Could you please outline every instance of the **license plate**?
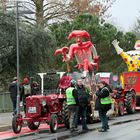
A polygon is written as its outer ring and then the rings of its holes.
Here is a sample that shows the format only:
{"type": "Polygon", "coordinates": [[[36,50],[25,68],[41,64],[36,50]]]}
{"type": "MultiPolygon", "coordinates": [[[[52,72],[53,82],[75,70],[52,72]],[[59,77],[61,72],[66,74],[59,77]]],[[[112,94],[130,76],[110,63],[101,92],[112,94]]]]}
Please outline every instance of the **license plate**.
{"type": "Polygon", "coordinates": [[[36,107],[29,107],[28,109],[28,113],[36,113],[37,111],[36,112],[36,107]]]}

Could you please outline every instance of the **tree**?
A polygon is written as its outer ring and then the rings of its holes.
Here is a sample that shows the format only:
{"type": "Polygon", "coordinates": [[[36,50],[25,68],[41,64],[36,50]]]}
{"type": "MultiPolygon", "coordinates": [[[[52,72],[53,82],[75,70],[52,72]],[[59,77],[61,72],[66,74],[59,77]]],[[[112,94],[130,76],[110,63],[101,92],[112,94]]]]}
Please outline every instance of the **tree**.
{"type": "Polygon", "coordinates": [[[101,17],[106,14],[107,11],[112,5],[116,0],[101,0],[103,1],[99,0],[73,0],[73,6],[76,12],[75,11],[76,15],[79,14],[88,13],[93,14],[97,16],[101,17]]]}
{"type": "Polygon", "coordinates": [[[112,5],[113,4],[115,0],[102,0],[104,1],[96,0],[93,1],[89,0],[74,0],[70,1],[62,0],[33,0],[29,1],[27,0],[27,2],[21,3],[20,2],[20,7],[22,7],[25,9],[29,9],[27,10],[31,12],[29,13],[35,13],[35,16],[33,16],[29,14],[24,14],[24,21],[25,21],[31,24],[35,23],[37,26],[44,27],[48,26],[48,24],[55,22],[63,21],[67,19],[68,20],[72,20],[80,14],[85,13],[89,13],[102,17],[112,5]]]}
{"type": "Polygon", "coordinates": [[[140,32],[140,22],[139,18],[138,18],[134,27],[132,31],[137,37],[139,40],[140,32]]]}
{"type": "MultiPolygon", "coordinates": [[[[21,78],[26,75],[32,76],[39,72],[45,72],[49,69],[51,71],[54,67],[52,63],[53,59],[52,55],[54,51],[55,45],[56,47],[56,41],[49,31],[45,31],[44,29],[36,27],[32,27],[26,24],[21,23],[23,24],[20,24],[19,36],[19,40],[20,62],[20,69],[19,67],[20,73],[20,78],[21,78]]],[[[8,82],[10,78],[14,77],[16,74],[16,30],[15,17],[13,14],[7,13],[0,13],[0,76],[1,74],[0,79],[1,83],[0,84],[8,85],[7,82],[8,82]]]]}

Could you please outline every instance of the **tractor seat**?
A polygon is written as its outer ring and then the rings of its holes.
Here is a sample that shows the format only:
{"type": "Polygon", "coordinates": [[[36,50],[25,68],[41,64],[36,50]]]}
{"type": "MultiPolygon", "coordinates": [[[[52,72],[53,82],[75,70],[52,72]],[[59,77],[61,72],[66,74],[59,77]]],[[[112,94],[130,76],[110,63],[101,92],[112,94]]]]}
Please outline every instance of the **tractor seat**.
{"type": "Polygon", "coordinates": [[[64,76],[60,79],[58,87],[62,89],[66,89],[66,88],[70,87],[70,82],[72,79],[72,77],[70,76],[64,76]]]}

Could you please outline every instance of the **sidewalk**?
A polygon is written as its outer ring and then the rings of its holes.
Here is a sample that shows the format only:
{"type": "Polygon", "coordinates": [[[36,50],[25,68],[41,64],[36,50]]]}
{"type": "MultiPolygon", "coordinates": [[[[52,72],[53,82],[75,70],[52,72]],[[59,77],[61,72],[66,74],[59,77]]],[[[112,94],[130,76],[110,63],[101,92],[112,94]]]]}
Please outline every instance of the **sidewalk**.
{"type": "Polygon", "coordinates": [[[13,118],[12,112],[8,112],[10,113],[0,113],[0,132],[3,131],[5,131],[11,129],[12,121],[12,116],[13,118]]]}

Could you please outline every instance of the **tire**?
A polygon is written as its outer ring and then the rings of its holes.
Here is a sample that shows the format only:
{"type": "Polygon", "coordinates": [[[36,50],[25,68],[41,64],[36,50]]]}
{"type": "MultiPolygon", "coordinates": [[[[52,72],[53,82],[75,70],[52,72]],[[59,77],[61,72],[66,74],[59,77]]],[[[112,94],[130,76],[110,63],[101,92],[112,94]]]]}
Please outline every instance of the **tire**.
{"type": "Polygon", "coordinates": [[[40,122],[28,122],[28,124],[27,124],[29,129],[32,130],[37,130],[40,125],[40,122]]]}
{"type": "Polygon", "coordinates": [[[131,91],[126,93],[126,98],[125,96],[126,99],[125,104],[127,113],[129,114],[133,114],[135,112],[136,104],[136,100],[134,91],[131,91]]]}
{"type": "Polygon", "coordinates": [[[68,130],[70,128],[69,121],[69,115],[68,104],[67,106],[66,101],[64,101],[63,104],[62,113],[62,117],[65,125],[68,130]]]}
{"type": "Polygon", "coordinates": [[[118,107],[118,114],[119,116],[123,116],[124,114],[124,104],[121,102],[119,102],[118,107]]]}
{"type": "Polygon", "coordinates": [[[14,132],[15,134],[16,132],[16,134],[21,132],[22,125],[20,120],[19,122],[19,117],[15,115],[14,117],[13,115],[12,124],[12,128],[14,132]]]}
{"type": "Polygon", "coordinates": [[[51,133],[53,133],[57,132],[58,126],[58,122],[57,115],[56,114],[52,114],[50,118],[50,129],[51,133]]]}

